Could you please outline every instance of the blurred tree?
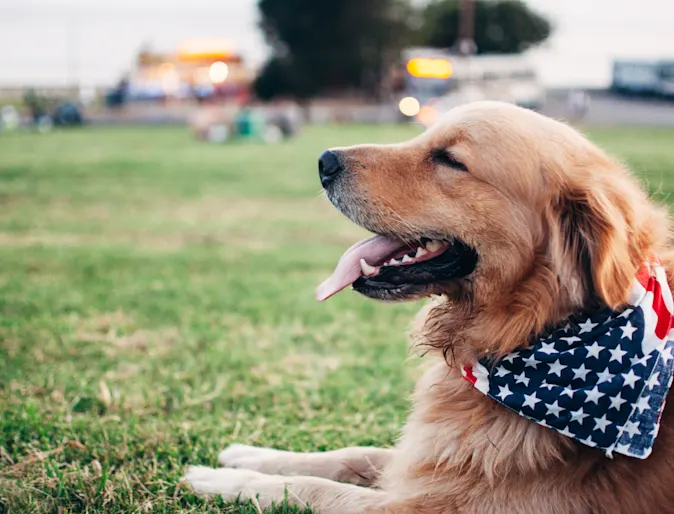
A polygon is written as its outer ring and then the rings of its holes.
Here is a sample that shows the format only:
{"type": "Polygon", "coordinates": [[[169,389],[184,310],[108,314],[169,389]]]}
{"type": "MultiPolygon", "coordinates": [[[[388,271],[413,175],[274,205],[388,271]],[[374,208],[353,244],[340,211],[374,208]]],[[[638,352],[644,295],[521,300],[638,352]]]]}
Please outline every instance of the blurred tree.
{"type": "MultiPolygon", "coordinates": [[[[474,7],[475,24],[474,35],[478,53],[518,53],[543,42],[551,35],[552,27],[548,20],[530,9],[521,0],[476,0],[474,7]]],[[[434,47],[449,48],[456,46],[459,35],[460,13],[460,0],[435,0],[428,5],[423,14],[423,25],[419,37],[423,44],[434,47]]]]}
{"type": "Polygon", "coordinates": [[[305,98],[309,96],[313,87],[302,90],[305,86],[311,86],[297,79],[297,75],[293,68],[289,59],[276,56],[272,56],[266,63],[260,73],[256,78],[254,85],[254,89],[257,96],[264,100],[268,100],[278,97],[292,97],[305,98]]]}
{"type": "Polygon", "coordinates": [[[409,27],[412,10],[407,0],[258,0],[262,19],[261,26],[272,49],[272,56],[264,67],[255,83],[255,91],[260,98],[269,99],[278,96],[291,96],[302,99],[329,91],[355,89],[376,96],[379,92],[382,81],[391,63],[412,32],[409,27]]]}

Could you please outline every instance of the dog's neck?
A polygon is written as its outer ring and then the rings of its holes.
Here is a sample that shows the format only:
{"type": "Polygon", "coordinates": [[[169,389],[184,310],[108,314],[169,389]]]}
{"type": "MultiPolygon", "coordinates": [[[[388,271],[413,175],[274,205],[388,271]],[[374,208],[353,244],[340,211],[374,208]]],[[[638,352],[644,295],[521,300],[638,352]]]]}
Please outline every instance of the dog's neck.
{"type": "Polygon", "coordinates": [[[457,300],[448,296],[441,296],[428,303],[417,316],[412,333],[413,343],[423,352],[440,352],[449,363],[461,363],[487,357],[497,358],[526,345],[536,336],[564,323],[571,315],[603,307],[586,285],[585,279],[577,274],[568,276],[568,287],[559,276],[544,263],[537,263],[528,276],[509,292],[494,294],[495,300],[487,305],[477,306],[470,300],[457,300]]]}

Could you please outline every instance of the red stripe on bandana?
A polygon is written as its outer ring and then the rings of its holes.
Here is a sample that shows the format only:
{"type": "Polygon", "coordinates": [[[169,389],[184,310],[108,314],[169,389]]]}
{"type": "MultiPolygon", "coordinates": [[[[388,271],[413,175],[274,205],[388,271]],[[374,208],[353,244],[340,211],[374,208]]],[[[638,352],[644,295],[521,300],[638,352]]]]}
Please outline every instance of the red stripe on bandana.
{"type": "MultiPolygon", "coordinates": [[[[653,309],[658,319],[655,330],[656,336],[660,339],[665,339],[669,332],[674,326],[674,318],[667,308],[662,295],[662,288],[656,277],[652,275],[651,266],[645,264],[638,269],[636,277],[637,281],[649,292],[653,292],[653,309]]],[[[661,262],[659,258],[652,256],[648,261],[654,265],[661,266],[661,262]]]]}
{"type": "Polygon", "coordinates": [[[473,373],[473,369],[472,365],[467,365],[463,367],[464,374],[463,372],[463,377],[472,384],[475,385],[477,381],[477,379],[474,375],[473,373]]]}
{"type": "Polygon", "coordinates": [[[662,296],[662,292],[660,283],[655,278],[651,278],[648,284],[647,290],[653,292],[653,308],[656,314],[658,320],[655,329],[656,336],[660,339],[664,339],[667,335],[672,325],[672,316],[667,307],[662,296]]]}

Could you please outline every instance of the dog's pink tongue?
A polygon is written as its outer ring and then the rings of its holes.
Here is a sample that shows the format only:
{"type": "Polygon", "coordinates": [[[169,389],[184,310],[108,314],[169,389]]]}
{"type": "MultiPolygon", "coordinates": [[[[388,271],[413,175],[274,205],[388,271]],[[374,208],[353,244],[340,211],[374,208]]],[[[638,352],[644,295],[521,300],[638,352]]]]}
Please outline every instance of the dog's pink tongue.
{"type": "Polygon", "coordinates": [[[402,241],[379,235],[376,235],[357,243],[348,249],[340,259],[332,275],[317,288],[315,294],[317,300],[323,301],[350,285],[362,276],[360,263],[361,259],[374,266],[379,264],[398,249],[406,247],[402,241]]]}

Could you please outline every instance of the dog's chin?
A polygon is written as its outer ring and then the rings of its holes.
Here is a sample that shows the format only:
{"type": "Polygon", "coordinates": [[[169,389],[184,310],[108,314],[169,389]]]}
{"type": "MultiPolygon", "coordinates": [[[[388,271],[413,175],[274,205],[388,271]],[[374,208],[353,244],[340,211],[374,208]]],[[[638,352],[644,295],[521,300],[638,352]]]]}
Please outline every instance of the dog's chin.
{"type": "Polygon", "coordinates": [[[386,301],[409,301],[416,300],[433,295],[439,295],[443,294],[456,295],[465,290],[470,276],[475,269],[478,261],[478,253],[462,241],[454,240],[450,248],[438,256],[430,260],[406,266],[383,266],[377,275],[372,277],[362,277],[356,280],[352,286],[355,291],[369,298],[386,301]]]}
{"type": "Polygon", "coordinates": [[[421,285],[405,284],[399,286],[384,284],[380,284],[366,278],[359,278],[353,285],[353,290],[371,299],[383,301],[399,302],[419,300],[426,297],[434,295],[440,295],[457,289],[456,284],[445,284],[443,288],[438,284],[421,285]]]}

